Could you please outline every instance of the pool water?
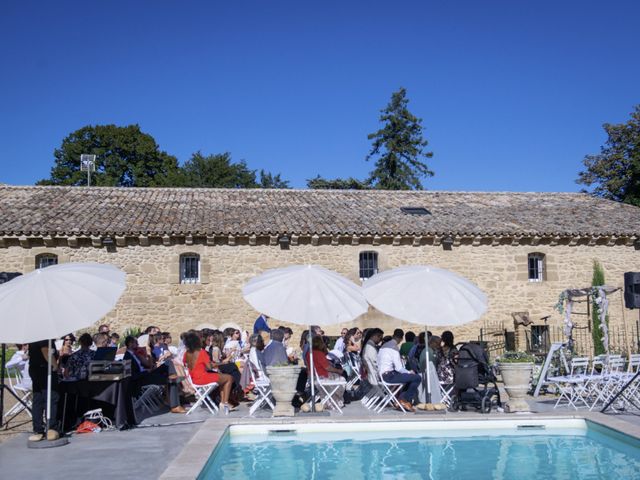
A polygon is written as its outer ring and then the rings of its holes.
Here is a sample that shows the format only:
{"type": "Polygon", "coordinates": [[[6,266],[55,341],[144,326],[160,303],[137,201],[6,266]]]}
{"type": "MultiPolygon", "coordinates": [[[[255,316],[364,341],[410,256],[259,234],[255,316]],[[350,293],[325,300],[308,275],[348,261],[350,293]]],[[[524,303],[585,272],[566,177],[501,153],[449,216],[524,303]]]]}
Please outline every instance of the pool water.
{"type": "MultiPolygon", "coordinates": [[[[412,426],[401,430],[367,431],[291,431],[279,425],[279,431],[254,429],[252,434],[228,432],[223,438],[200,475],[199,479],[336,479],[345,480],[390,478],[397,479],[504,479],[508,480],[535,479],[640,479],[640,441],[598,425],[587,425],[581,420],[567,427],[528,425],[519,427],[481,429],[457,428],[450,421],[447,429],[421,430],[412,426]]],[[[404,427],[396,423],[393,428],[404,427]]]]}

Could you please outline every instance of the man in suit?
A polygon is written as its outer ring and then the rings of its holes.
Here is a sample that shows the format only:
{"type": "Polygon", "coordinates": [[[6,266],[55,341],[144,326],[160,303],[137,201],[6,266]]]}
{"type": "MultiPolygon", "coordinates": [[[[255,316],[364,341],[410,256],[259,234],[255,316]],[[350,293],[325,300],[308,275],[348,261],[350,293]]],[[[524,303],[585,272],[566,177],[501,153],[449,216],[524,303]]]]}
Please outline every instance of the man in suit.
{"type": "Polygon", "coordinates": [[[265,348],[263,353],[264,357],[264,363],[268,366],[288,364],[288,358],[286,348],[283,343],[284,337],[284,331],[281,329],[272,329],[270,336],[270,341],[265,348]]]}
{"type": "Polygon", "coordinates": [[[131,360],[131,365],[132,381],[135,387],[141,387],[147,385],[167,385],[169,396],[169,400],[172,413],[185,413],[185,409],[180,405],[179,396],[178,384],[175,379],[169,379],[170,374],[169,369],[165,363],[156,367],[151,359],[146,355],[146,351],[142,352],[135,337],[129,336],[124,340],[127,350],[124,355],[124,360],[131,360]]]}

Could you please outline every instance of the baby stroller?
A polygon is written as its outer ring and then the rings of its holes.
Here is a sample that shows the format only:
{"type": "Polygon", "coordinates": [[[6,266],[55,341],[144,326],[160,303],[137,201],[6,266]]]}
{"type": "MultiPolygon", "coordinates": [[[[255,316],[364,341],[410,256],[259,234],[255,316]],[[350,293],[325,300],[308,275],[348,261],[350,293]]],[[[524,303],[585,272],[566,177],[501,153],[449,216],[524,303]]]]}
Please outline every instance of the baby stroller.
{"type": "Polygon", "coordinates": [[[501,406],[500,394],[496,382],[497,380],[489,364],[487,352],[478,343],[464,343],[459,348],[458,362],[455,368],[455,387],[457,394],[452,397],[452,410],[466,410],[469,406],[479,409],[481,413],[490,413],[493,406],[501,406]]]}

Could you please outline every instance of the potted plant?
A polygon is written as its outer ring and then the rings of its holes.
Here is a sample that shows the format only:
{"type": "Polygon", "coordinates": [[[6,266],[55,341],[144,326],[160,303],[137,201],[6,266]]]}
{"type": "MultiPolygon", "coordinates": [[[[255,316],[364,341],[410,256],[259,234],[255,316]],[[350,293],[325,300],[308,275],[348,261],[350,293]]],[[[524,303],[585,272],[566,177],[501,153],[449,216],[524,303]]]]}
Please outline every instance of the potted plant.
{"type": "Polygon", "coordinates": [[[294,416],[295,412],[294,408],[291,402],[296,392],[296,387],[298,376],[302,366],[294,365],[286,364],[278,364],[267,367],[267,372],[271,385],[271,392],[276,402],[275,408],[273,412],[273,416],[294,416]]]}
{"type": "Polygon", "coordinates": [[[509,397],[509,400],[505,407],[505,411],[510,412],[516,412],[529,411],[529,407],[525,399],[526,394],[529,391],[534,364],[534,356],[525,352],[505,352],[497,361],[499,370],[501,374],[505,389],[509,397]]]}

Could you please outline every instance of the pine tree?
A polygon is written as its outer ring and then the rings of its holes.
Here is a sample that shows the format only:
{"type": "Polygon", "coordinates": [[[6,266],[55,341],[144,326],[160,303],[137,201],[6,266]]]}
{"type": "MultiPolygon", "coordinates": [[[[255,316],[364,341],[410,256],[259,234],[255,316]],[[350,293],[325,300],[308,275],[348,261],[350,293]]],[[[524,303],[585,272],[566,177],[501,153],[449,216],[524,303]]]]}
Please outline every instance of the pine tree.
{"type": "Polygon", "coordinates": [[[383,125],[382,129],[368,135],[368,139],[373,140],[372,148],[365,160],[377,157],[374,170],[370,174],[367,183],[375,188],[391,190],[419,190],[423,189],[420,179],[424,177],[430,177],[435,175],[421,159],[426,158],[431,158],[434,154],[423,150],[429,144],[422,136],[422,119],[416,117],[407,109],[408,101],[405,88],[400,88],[397,92],[393,93],[389,104],[381,113],[380,120],[383,125]]]}

